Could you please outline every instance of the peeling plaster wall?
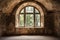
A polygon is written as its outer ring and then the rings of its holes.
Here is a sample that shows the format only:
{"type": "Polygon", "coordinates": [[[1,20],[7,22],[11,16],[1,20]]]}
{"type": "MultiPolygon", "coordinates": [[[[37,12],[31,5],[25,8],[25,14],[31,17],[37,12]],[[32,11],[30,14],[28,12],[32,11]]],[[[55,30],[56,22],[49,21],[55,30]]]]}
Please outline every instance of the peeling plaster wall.
{"type": "Polygon", "coordinates": [[[54,14],[53,12],[54,16],[54,29],[55,35],[60,37],[60,0],[54,0],[50,1],[52,2],[54,6],[53,5],[54,10],[54,14]]]}
{"type": "MultiPolygon", "coordinates": [[[[20,2],[25,1],[23,0],[5,0],[7,1],[3,0],[2,1],[0,5],[2,6],[2,9],[5,14],[6,13],[10,13],[16,5],[20,2]]],[[[52,6],[53,8],[53,6],[50,1],[51,0],[36,0],[36,1],[41,3],[42,4],[49,10],[53,10],[52,6]]]]}
{"type": "Polygon", "coordinates": [[[60,12],[56,12],[54,15],[55,19],[54,17],[55,21],[55,29],[54,27],[55,31],[54,29],[56,37],[57,35],[60,36],[60,12]]]}

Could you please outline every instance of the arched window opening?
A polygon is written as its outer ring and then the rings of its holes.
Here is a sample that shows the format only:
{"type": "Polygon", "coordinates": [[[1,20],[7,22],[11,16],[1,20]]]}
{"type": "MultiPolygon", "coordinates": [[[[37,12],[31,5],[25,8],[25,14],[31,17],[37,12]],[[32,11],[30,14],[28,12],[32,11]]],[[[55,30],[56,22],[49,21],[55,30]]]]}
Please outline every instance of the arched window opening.
{"type": "Polygon", "coordinates": [[[16,12],[15,19],[15,27],[18,28],[44,28],[44,12],[42,8],[42,7],[37,4],[33,2],[27,2],[25,3],[24,3],[18,7],[16,12]]]}
{"type": "Polygon", "coordinates": [[[19,21],[18,19],[19,22],[18,23],[20,28],[37,28],[41,27],[41,20],[40,13],[36,8],[31,6],[26,6],[28,7],[25,7],[21,10],[19,14],[19,19],[18,17],[19,21]]]}

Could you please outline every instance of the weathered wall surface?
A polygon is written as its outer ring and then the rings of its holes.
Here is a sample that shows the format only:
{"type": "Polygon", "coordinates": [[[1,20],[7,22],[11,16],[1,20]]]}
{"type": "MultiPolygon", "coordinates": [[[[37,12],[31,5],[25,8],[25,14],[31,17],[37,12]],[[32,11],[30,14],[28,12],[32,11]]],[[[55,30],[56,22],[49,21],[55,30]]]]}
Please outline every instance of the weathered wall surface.
{"type": "Polygon", "coordinates": [[[55,32],[56,37],[57,35],[60,36],[60,12],[57,12],[53,15],[55,15],[55,29],[54,27],[55,31],[54,29],[55,32]]]}
{"type": "MultiPolygon", "coordinates": [[[[14,34],[15,32],[17,33],[22,31],[15,31],[15,30],[20,30],[15,28],[15,13],[11,11],[15,11],[13,9],[15,9],[16,5],[21,4],[21,2],[25,1],[25,2],[28,1],[28,0],[0,0],[0,34],[6,33],[9,34],[9,33],[12,34],[13,33],[14,34]],[[14,14],[13,14],[14,13],[14,14]]],[[[45,32],[45,34],[50,34],[55,32],[55,34],[59,36],[60,35],[60,14],[59,14],[60,13],[60,6],[59,5],[60,5],[60,1],[59,0],[34,0],[35,1],[41,3],[46,8],[45,10],[47,10],[45,15],[45,29],[44,30],[42,29],[41,30],[43,30],[43,32],[45,32]],[[56,19],[57,18],[57,19],[56,19]]],[[[39,29],[34,29],[34,30],[39,30],[39,29]]],[[[33,0],[29,0],[29,1],[33,1],[33,0]]],[[[28,31],[30,31],[29,29],[27,29],[28,31]]],[[[26,29],[23,29],[23,30],[26,30],[26,29]]],[[[34,31],[38,33],[37,31],[34,31]]],[[[30,29],[33,30],[33,29],[30,29]]],[[[41,33],[41,31],[40,32],[41,33]]],[[[20,29],[21,30],[21,29],[20,29]]],[[[32,33],[32,32],[31,33],[32,33]]]]}
{"type": "MultiPolygon", "coordinates": [[[[20,2],[25,1],[29,1],[27,0],[2,0],[0,6],[1,4],[2,9],[4,13],[10,13],[16,5],[20,2]]],[[[39,2],[45,6],[48,10],[52,10],[53,8],[51,7],[53,7],[52,3],[48,0],[37,0],[35,1],[39,2]]]]}
{"type": "Polygon", "coordinates": [[[60,36],[60,0],[53,0],[52,2],[54,6],[53,5],[54,11],[54,26],[55,24],[54,29],[55,35],[58,36],[56,35],[60,36]]]}

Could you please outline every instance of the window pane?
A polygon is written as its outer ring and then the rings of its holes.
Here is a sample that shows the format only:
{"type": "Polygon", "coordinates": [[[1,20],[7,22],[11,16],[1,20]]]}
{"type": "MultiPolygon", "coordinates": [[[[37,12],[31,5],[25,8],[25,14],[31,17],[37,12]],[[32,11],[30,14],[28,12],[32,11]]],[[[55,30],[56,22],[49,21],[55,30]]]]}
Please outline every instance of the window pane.
{"type": "Polygon", "coordinates": [[[24,15],[22,14],[20,14],[20,24],[19,22],[20,26],[24,26],[24,15]]]}
{"type": "Polygon", "coordinates": [[[33,13],[34,9],[34,7],[26,7],[26,13],[33,13]]]}
{"type": "Polygon", "coordinates": [[[40,14],[35,14],[35,27],[40,27],[40,14]]]}
{"type": "Polygon", "coordinates": [[[36,9],[35,8],[35,13],[39,13],[40,12],[36,9]]]}
{"type": "Polygon", "coordinates": [[[23,10],[22,8],[21,13],[24,13],[24,9],[23,10]]]}
{"type": "Polygon", "coordinates": [[[34,21],[33,14],[26,14],[26,27],[33,27],[34,25],[34,21]]]}

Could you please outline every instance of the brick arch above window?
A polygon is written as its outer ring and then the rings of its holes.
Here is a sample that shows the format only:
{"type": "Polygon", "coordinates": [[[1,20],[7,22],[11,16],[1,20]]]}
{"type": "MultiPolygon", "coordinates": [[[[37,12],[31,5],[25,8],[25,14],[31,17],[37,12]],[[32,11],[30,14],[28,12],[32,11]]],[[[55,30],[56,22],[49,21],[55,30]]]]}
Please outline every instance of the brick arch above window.
{"type": "Polygon", "coordinates": [[[15,21],[15,26],[18,27],[18,17],[19,13],[24,7],[28,6],[32,6],[39,10],[41,17],[41,27],[44,28],[44,12],[42,8],[42,7],[37,4],[33,2],[28,2],[24,3],[18,7],[17,12],[16,10],[15,21]]]}

